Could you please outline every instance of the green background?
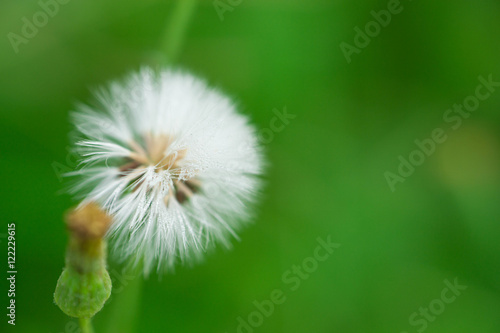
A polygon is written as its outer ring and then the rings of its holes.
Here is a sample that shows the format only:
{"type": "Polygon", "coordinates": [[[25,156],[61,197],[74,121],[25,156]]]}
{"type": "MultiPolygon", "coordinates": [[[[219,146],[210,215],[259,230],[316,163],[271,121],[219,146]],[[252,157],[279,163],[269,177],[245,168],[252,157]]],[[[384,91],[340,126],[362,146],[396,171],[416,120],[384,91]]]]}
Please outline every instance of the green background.
{"type": "MultiPolygon", "coordinates": [[[[136,332],[236,332],[239,316],[246,318],[256,309],[252,301],[268,299],[273,289],[282,289],[287,298],[254,332],[416,332],[423,325],[411,326],[409,316],[442,295],[446,279],[468,286],[424,331],[500,333],[500,90],[492,94],[456,131],[442,119],[445,111],[474,93],[480,75],[500,81],[500,3],[496,1],[402,1],[403,10],[348,63],[339,46],[341,42],[353,44],[354,29],[374,20],[369,11],[387,9],[387,1],[289,0],[244,0],[220,19],[211,1],[200,2],[193,15],[177,62],[233,96],[260,129],[269,128],[276,107],[297,116],[265,146],[270,164],[266,177],[267,185],[255,225],[244,231],[232,251],[219,250],[194,268],[179,268],[174,275],[154,276],[144,282],[136,332]],[[413,141],[429,138],[436,127],[445,130],[448,138],[392,193],[383,173],[397,172],[400,154],[406,158],[418,147],[413,141]],[[293,292],[282,279],[284,272],[314,254],[318,237],[328,238],[342,245],[293,292]]],[[[55,284],[63,266],[67,238],[61,215],[76,202],[61,191],[64,187],[54,170],[54,162],[73,170],[75,161],[68,153],[70,126],[67,115],[77,101],[89,101],[91,89],[147,64],[153,64],[174,4],[170,1],[146,0],[73,0],[61,6],[58,13],[15,53],[6,35],[10,32],[20,34],[24,16],[30,19],[40,8],[36,1],[0,1],[0,113],[1,162],[0,233],[6,233],[8,223],[17,223],[17,327],[8,327],[4,309],[1,314],[0,332],[78,332],[52,301],[55,284]]],[[[107,320],[120,295],[116,295],[95,318],[96,333],[106,332],[107,320]]],[[[7,252],[5,238],[0,238],[2,270],[5,278],[7,252]]],[[[7,285],[2,277],[0,308],[5,309],[7,285]]]]}

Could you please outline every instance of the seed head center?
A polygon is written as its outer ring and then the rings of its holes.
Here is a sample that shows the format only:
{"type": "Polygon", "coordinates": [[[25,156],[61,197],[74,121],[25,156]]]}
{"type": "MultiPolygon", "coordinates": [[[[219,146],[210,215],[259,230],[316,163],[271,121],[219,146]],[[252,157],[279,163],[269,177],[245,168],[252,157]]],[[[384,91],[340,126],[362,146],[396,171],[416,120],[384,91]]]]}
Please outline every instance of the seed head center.
{"type": "Polygon", "coordinates": [[[156,135],[148,134],[144,136],[144,146],[134,141],[129,142],[131,150],[129,157],[130,162],[121,167],[119,171],[126,172],[133,174],[134,170],[143,169],[147,167],[153,166],[156,172],[163,170],[174,171],[170,173],[173,179],[173,186],[169,189],[169,193],[163,198],[166,206],[174,195],[178,202],[182,204],[196,193],[200,185],[198,180],[194,178],[187,180],[181,180],[177,178],[178,174],[178,170],[181,166],[188,149],[173,149],[174,137],[162,134],[156,135]]]}

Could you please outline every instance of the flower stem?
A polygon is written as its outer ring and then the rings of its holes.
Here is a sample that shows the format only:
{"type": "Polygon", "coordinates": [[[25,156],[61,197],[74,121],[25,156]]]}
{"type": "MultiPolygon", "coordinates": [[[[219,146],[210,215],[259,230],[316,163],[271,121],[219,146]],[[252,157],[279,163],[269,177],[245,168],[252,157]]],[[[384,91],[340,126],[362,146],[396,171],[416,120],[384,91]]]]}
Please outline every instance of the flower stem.
{"type": "Polygon", "coordinates": [[[162,51],[166,61],[169,64],[176,62],[180,52],[185,34],[191,17],[197,2],[196,0],[178,0],[176,5],[169,20],[162,38],[160,46],[160,50],[162,51]]]}
{"type": "Polygon", "coordinates": [[[143,278],[138,269],[135,270],[129,267],[125,271],[124,275],[131,278],[129,281],[121,282],[125,284],[117,287],[117,291],[113,295],[111,311],[107,318],[107,323],[106,332],[113,333],[119,332],[122,333],[131,333],[135,331],[138,315],[138,309],[140,309],[141,298],[143,283],[143,278]]]}
{"type": "MultiPolygon", "coordinates": [[[[133,275],[134,277],[127,286],[122,286],[124,288],[123,292],[118,293],[112,297],[118,299],[113,301],[114,304],[107,319],[108,321],[107,331],[111,333],[119,332],[122,333],[131,333],[135,331],[135,326],[140,305],[143,283],[143,279],[139,271],[131,269],[132,264],[127,270],[128,273],[133,275]]],[[[161,61],[158,61],[163,64],[171,64],[176,62],[180,53],[188,25],[197,3],[197,0],[178,0],[166,25],[159,47],[161,61]]],[[[91,331],[84,331],[82,326],[83,333],[94,333],[91,331]]]]}
{"type": "Polygon", "coordinates": [[[94,333],[94,331],[91,323],[91,319],[89,318],[79,318],[79,321],[82,333],[94,333]]]}

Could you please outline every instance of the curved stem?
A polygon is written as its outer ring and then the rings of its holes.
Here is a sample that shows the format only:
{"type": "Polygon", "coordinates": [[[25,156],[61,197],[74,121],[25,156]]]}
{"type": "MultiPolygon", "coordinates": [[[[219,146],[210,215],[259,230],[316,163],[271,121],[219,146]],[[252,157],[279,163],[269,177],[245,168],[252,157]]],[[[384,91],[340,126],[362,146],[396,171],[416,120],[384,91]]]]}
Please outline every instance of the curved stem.
{"type": "Polygon", "coordinates": [[[107,318],[107,323],[106,332],[113,333],[119,332],[122,333],[130,333],[135,332],[138,320],[138,314],[141,304],[141,297],[143,285],[143,279],[139,270],[137,269],[132,269],[130,265],[120,275],[120,279],[117,279],[120,284],[114,291],[112,303],[113,303],[109,310],[110,312],[107,318]]]}
{"type": "MultiPolygon", "coordinates": [[[[129,284],[120,295],[115,295],[118,301],[115,300],[108,319],[108,324],[107,328],[108,332],[113,332],[128,333],[133,332],[136,325],[138,309],[140,305],[143,279],[140,272],[129,268],[126,271],[134,277],[129,284]]],[[[189,22],[196,6],[197,0],[178,0],[166,26],[163,36],[160,42],[159,49],[161,53],[162,63],[171,64],[176,62],[180,52],[189,22]]],[[[89,319],[88,324],[89,330],[85,331],[81,319],[82,333],[93,333],[89,319]]]]}
{"type": "Polygon", "coordinates": [[[170,64],[176,62],[179,54],[186,31],[197,1],[195,0],[178,0],[167,25],[161,41],[160,48],[164,55],[166,62],[170,64]]]}
{"type": "Polygon", "coordinates": [[[79,318],[79,322],[81,329],[82,333],[94,333],[94,331],[91,323],[91,319],[89,318],[79,318]]]}

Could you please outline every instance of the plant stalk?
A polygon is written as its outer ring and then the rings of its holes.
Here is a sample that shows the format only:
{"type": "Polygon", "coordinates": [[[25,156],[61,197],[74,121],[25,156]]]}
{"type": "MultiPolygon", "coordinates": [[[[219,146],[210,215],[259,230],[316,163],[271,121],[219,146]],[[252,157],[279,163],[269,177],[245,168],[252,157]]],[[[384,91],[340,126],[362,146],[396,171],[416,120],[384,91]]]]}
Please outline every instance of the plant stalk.
{"type": "Polygon", "coordinates": [[[94,333],[94,331],[91,323],[91,319],[89,318],[79,318],[79,322],[81,329],[82,333],[94,333]]]}
{"type": "Polygon", "coordinates": [[[161,38],[160,50],[163,54],[167,64],[171,64],[176,62],[180,53],[189,22],[191,18],[197,3],[197,0],[178,0],[166,26],[162,39],[161,38]]]}

